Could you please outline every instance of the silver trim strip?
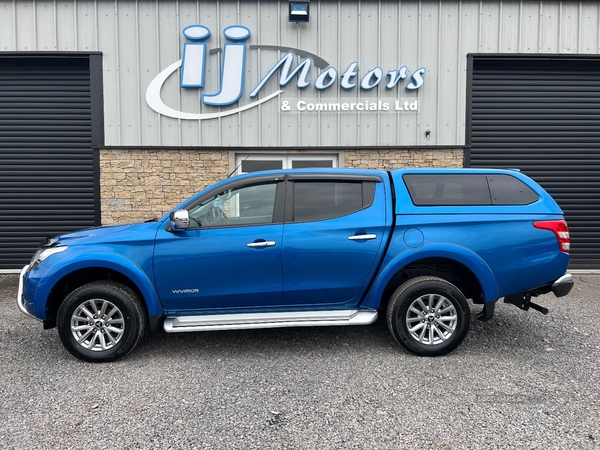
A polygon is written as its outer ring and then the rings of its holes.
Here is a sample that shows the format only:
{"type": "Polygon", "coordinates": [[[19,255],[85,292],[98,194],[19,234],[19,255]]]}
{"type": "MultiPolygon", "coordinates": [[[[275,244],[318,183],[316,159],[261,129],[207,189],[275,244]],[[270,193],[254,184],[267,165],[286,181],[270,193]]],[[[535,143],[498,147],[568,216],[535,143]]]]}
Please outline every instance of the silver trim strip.
{"type": "Polygon", "coordinates": [[[378,235],[374,234],[365,234],[363,235],[353,235],[348,237],[348,240],[369,240],[376,239],[378,235]]]}
{"type": "Polygon", "coordinates": [[[164,330],[170,333],[177,332],[223,330],[252,329],[309,326],[333,326],[356,325],[368,325],[376,321],[378,314],[376,310],[344,310],[340,311],[308,311],[294,312],[230,314],[166,317],[164,324],[164,330]]]}
{"type": "Polygon", "coordinates": [[[17,304],[21,312],[27,316],[35,319],[40,321],[42,320],[34,316],[27,311],[25,307],[25,302],[23,296],[24,276],[28,269],[29,269],[30,265],[25,265],[21,271],[19,277],[19,281],[17,297],[17,304]]]}

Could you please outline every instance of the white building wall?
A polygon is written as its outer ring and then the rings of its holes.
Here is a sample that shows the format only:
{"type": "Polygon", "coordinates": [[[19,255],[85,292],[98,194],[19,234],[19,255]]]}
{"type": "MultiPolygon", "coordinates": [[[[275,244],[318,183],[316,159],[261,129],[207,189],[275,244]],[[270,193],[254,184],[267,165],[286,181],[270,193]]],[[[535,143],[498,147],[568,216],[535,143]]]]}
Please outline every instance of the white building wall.
{"type": "MultiPolygon", "coordinates": [[[[103,55],[106,146],[302,147],[354,147],[377,146],[463,145],[465,140],[467,53],[496,53],[599,54],[600,2],[544,1],[343,1],[312,0],[309,24],[288,23],[288,1],[27,1],[0,1],[0,52],[102,51],[103,55]],[[298,48],[320,56],[341,72],[353,61],[358,61],[361,75],[379,65],[385,72],[407,65],[411,72],[421,67],[427,67],[424,85],[416,92],[405,91],[407,79],[396,89],[388,90],[382,84],[370,91],[343,91],[338,84],[328,90],[318,91],[312,85],[303,90],[296,89],[295,79],[285,87],[279,99],[227,117],[200,121],[164,117],[150,108],[145,101],[146,89],[155,76],[181,57],[186,38],[180,33],[185,26],[201,23],[212,31],[207,48],[218,49],[226,42],[222,32],[228,25],[241,24],[252,30],[248,45],[271,45],[298,48]],[[375,98],[392,101],[398,97],[420,99],[419,113],[305,114],[280,113],[281,100],[360,101],[375,98]],[[431,138],[425,138],[425,130],[431,130],[431,138]]],[[[214,112],[216,108],[200,104],[198,89],[180,89],[177,75],[172,75],[163,85],[162,100],[173,109],[195,113],[214,112]]],[[[251,103],[247,94],[282,55],[273,51],[249,49],[244,94],[236,107],[251,103]]],[[[209,56],[206,84],[201,91],[213,93],[219,89],[220,53],[209,56]]],[[[272,92],[279,87],[273,78],[264,91],[272,92]]],[[[311,78],[313,82],[318,73],[313,67],[311,78]]]]}

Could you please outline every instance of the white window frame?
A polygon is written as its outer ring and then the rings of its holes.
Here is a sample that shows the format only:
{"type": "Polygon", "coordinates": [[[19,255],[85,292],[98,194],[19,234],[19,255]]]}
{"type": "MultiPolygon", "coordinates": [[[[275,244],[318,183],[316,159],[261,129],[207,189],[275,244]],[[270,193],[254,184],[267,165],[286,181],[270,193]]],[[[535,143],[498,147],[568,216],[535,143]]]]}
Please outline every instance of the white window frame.
{"type": "Polygon", "coordinates": [[[232,152],[229,162],[233,162],[231,169],[237,175],[242,174],[242,163],[246,160],[259,161],[278,160],[282,161],[282,169],[292,169],[292,161],[304,160],[305,161],[332,161],[332,167],[339,167],[343,165],[343,158],[341,153],[333,152],[305,153],[283,152],[263,153],[265,152],[232,152]]]}

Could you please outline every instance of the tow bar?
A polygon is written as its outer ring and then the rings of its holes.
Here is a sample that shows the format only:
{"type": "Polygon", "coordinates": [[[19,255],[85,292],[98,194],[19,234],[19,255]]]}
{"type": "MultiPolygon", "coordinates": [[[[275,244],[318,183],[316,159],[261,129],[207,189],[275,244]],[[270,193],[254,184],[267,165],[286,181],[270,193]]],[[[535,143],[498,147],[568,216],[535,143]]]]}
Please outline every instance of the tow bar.
{"type": "Polygon", "coordinates": [[[531,302],[531,294],[519,293],[521,294],[515,294],[504,297],[504,302],[514,305],[525,311],[529,310],[531,308],[540,312],[545,315],[547,315],[549,311],[548,309],[539,305],[535,303],[531,302]]]}

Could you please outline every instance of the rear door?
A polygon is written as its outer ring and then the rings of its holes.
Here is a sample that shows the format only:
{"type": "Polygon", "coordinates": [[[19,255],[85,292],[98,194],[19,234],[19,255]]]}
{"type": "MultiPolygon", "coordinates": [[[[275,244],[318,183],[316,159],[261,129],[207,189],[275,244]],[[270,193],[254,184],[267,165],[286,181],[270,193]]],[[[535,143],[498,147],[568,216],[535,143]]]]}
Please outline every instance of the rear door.
{"type": "Polygon", "coordinates": [[[301,305],[310,308],[342,308],[356,306],[374,273],[383,251],[384,238],[387,234],[386,215],[385,186],[378,176],[351,177],[324,175],[295,174],[289,177],[286,192],[286,205],[283,248],[283,265],[285,300],[286,305],[297,307],[301,305]]]}

